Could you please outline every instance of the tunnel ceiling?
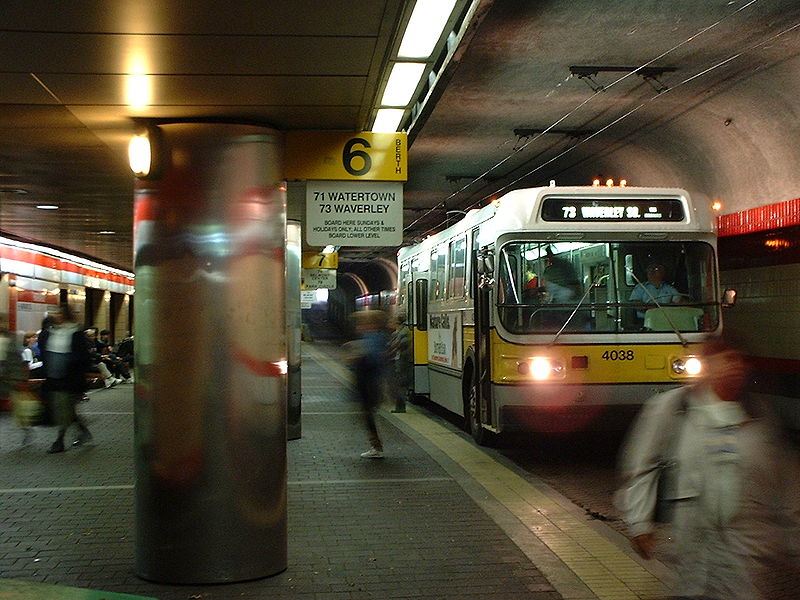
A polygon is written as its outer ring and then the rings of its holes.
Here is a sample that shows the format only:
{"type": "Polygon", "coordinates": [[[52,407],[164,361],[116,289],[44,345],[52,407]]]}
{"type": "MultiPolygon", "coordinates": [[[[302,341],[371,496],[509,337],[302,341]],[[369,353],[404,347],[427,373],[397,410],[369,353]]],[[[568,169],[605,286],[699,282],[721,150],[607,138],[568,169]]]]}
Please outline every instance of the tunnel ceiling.
{"type": "MultiPolygon", "coordinates": [[[[410,130],[409,179],[404,192],[407,243],[446,225],[446,210],[466,210],[512,188],[549,183],[586,184],[595,176],[626,178],[634,185],[684,187],[722,201],[726,213],[798,197],[798,135],[800,131],[800,3],[795,0],[619,0],[611,3],[592,0],[485,0],[478,2],[468,30],[410,130]]],[[[190,3],[84,0],[64,5],[34,0],[3,7],[0,31],[0,231],[43,240],[131,268],[132,185],[123,150],[135,116],[243,119],[271,124],[280,129],[336,129],[358,131],[366,126],[396,28],[412,4],[397,0],[328,0],[324,2],[239,2],[235,12],[209,0],[190,3]],[[125,104],[122,86],[134,57],[150,56],[145,72],[155,76],[155,97],[150,107],[138,111],[125,104]],[[45,202],[62,208],[48,213],[34,209],[45,202]]],[[[394,248],[359,251],[344,248],[344,261],[394,255],[394,248]]]]}

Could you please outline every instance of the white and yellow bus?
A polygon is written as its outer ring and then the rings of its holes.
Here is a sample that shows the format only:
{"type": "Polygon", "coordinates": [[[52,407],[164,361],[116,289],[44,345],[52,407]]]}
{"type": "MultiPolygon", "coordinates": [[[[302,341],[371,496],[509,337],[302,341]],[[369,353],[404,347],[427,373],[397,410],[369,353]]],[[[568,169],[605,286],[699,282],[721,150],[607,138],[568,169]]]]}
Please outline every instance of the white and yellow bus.
{"type": "Polygon", "coordinates": [[[696,377],[703,365],[697,356],[698,343],[721,329],[721,299],[717,269],[715,220],[707,199],[694,199],[681,189],[618,187],[552,187],[514,190],[481,209],[471,210],[456,224],[414,246],[399,249],[398,310],[406,314],[413,337],[413,393],[428,395],[432,401],[463,417],[466,427],[480,444],[505,430],[572,431],[603,429],[626,421],[616,413],[633,413],[647,397],[696,377]]]}

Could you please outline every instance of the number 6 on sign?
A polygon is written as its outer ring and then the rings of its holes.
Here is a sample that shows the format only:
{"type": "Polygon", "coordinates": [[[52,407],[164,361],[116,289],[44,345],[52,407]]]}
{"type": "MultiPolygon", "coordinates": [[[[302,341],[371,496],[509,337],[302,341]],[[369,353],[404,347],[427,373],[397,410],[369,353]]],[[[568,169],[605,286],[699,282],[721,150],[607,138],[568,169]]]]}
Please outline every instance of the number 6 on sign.
{"type": "Polygon", "coordinates": [[[357,144],[369,149],[371,146],[368,141],[362,138],[352,138],[345,143],[342,154],[342,164],[346,171],[352,175],[359,176],[366,174],[371,169],[372,163],[370,156],[365,150],[353,150],[353,147],[357,144]],[[356,169],[353,165],[353,161],[356,157],[363,161],[363,165],[360,169],[356,169]]]}

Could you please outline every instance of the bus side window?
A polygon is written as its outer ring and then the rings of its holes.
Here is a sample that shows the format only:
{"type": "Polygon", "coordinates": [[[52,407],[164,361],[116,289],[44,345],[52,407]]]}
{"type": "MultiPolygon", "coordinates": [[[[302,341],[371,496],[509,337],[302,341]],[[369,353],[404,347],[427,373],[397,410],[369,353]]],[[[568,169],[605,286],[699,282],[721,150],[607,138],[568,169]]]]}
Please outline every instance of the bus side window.
{"type": "Polygon", "coordinates": [[[445,297],[445,290],[447,282],[446,277],[447,271],[446,267],[447,261],[447,251],[446,246],[434,249],[431,253],[430,274],[431,283],[429,289],[429,300],[433,301],[438,300],[443,300],[445,297]]]}
{"type": "Polygon", "coordinates": [[[427,331],[428,301],[428,284],[427,280],[421,279],[416,281],[415,310],[418,331],[427,331]]]}
{"type": "Polygon", "coordinates": [[[460,298],[464,297],[466,284],[465,276],[466,270],[466,244],[467,240],[466,236],[462,236],[451,242],[449,247],[450,257],[450,264],[448,282],[448,297],[453,298],[460,298]]]}

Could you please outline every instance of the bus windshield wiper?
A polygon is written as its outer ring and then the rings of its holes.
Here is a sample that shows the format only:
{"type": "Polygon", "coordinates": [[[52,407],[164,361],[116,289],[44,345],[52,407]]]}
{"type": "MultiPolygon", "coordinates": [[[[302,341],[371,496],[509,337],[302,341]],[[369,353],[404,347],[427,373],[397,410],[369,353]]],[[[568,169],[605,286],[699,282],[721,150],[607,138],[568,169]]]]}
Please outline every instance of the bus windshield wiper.
{"type": "Polygon", "coordinates": [[[678,327],[674,323],[670,317],[668,311],[664,310],[664,308],[658,301],[650,291],[636,276],[632,269],[626,266],[626,270],[641,288],[645,291],[657,308],[662,309],[663,315],[678,338],[683,347],[688,347],[688,341],[681,333],[678,327]]]}
{"type": "Polygon", "coordinates": [[[608,278],[610,274],[601,274],[589,285],[576,305],[562,326],[548,345],[554,345],[567,326],[587,299],[592,288],[598,286],[603,280],[608,278]]]}

